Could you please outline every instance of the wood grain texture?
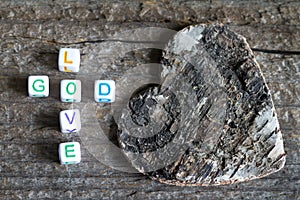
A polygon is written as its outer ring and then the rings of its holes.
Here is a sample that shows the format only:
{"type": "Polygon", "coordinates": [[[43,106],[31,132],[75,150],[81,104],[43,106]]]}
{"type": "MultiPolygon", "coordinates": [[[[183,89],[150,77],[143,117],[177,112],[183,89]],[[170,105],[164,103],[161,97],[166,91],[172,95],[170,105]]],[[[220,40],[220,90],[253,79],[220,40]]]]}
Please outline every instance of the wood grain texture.
{"type": "MultiPolygon", "coordinates": [[[[300,39],[300,4],[296,1],[198,1],[76,1],[16,0],[10,1],[0,0],[0,156],[0,199],[202,199],[300,199],[300,39]],[[92,100],[91,88],[95,78],[119,78],[124,70],[141,63],[149,62],[157,57],[150,51],[138,51],[126,54],[125,57],[107,58],[100,67],[88,66],[83,62],[78,75],[63,74],[57,70],[58,49],[62,47],[75,47],[80,49],[83,61],[88,60],[91,51],[98,45],[103,43],[109,36],[119,32],[141,27],[160,27],[178,30],[190,24],[219,22],[227,24],[230,28],[245,37],[252,48],[260,51],[253,51],[271,91],[283,134],[287,159],[286,165],[283,170],[264,178],[244,183],[214,187],[176,187],[157,183],[140,174],[126,173],[114,170],[102,164],[90,154],[83,145],[82,150],[82,164],[67,166],[62,166],[58,163],[57,148],[60,142],[73,140],[80,141],[79,135],[60,134],[57,114],[60,110],[68,108],[68,104],[61,103],[59,99],[59,81],[68,78],[84,79],[82,105],[92,100]],[[32,99],[27,96],[27,76],[33,74],[44,74],[50,76],[50,96],[46,99],[32,99]],[[271,54],[267,50],[277,50],[271,54]],[[110,68],[114,64],[117,68],[110,68]]],[[[108,111],[107,106],[97,105],[96,113],[100,116],[101,123],[108,123],[102,117],[108,111]]]]}

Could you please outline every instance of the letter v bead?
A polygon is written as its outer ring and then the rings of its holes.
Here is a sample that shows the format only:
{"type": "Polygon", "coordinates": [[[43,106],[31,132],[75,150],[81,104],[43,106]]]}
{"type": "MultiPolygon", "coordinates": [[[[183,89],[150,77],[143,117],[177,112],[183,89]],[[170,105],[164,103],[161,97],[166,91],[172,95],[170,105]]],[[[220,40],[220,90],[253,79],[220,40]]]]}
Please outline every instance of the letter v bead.
{"type": "Polygon", "coordinates": [[[75,111],[74,110],[72,117],[72,119],[70,120],[68,115],[67,112],[64,113],[69,123],[69,124],[73,124],[74,119],[75,115],[75,111]]]}
{"type": "Polygon", "coordinates": [[[60,112],[60,122],[61,132],[64,133],[70,133],[79,132],[81,128],[80,115],[78,108],[73,110],[65,110],[60,112]]]}

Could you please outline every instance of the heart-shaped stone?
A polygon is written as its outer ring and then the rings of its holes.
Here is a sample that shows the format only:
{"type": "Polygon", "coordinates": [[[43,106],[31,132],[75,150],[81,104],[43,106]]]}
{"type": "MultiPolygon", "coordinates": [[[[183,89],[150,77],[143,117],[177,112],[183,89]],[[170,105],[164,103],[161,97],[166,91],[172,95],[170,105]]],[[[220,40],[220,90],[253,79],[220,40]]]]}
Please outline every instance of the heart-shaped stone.
{"type": "Polygon", "coordinates": [[[128,105],[124,110],[119,125],[119,143],[131,163],[136,169],[154,179],[164,183],[178,185],[217,185],[233,183],[262,177],[277,171],[283,167],[285,162],[285,155],[282,136],[270,93],[258,64],[245,38],[235,33],[222,25],[206,25],[202,24],[188,27],[178,32],[166,47],[163,56],[163,62],[162,81],[161,85],[148,85],[133,94],[128,105]]]}

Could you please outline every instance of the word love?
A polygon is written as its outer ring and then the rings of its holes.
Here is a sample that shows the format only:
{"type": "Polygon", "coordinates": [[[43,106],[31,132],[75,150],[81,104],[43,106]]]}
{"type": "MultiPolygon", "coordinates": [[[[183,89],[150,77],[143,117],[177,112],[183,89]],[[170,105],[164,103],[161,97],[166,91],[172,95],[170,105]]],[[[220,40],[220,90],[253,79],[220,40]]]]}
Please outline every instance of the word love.
{"type": "MultiPolygon", "coordinates": [[[[62,48],[59,52],[58,65],[59,71],[66,72],[79,72],[80,60],[80,53],[78,49],[62,48]]],[[[80,112],[77,108],[72,110],[64,110],[60,112],[59,117],[61,132],[70,134],[79,132],[81,128],[80,112]]],[[[76,80],[67,79],[65,80],[61,80],[60,85],[60,100],[63,102],[81,102],[81,80],[76,80]]],[[[60,142],[58,150],[60,162],[62,164],[76,164],[80,162],[81,158],[80,143],[76,142],[66,142],[61,144],[60,142]]],[[[97,102],[104,102],[109,103],[115,101],[115,82],[112,80],[96,80],[94,86],[94,100],[97,102]]],[[[30,97],[49,97],[49,77],[45,75],[33,75],[28,77],[28,93],[30,97]]]]}

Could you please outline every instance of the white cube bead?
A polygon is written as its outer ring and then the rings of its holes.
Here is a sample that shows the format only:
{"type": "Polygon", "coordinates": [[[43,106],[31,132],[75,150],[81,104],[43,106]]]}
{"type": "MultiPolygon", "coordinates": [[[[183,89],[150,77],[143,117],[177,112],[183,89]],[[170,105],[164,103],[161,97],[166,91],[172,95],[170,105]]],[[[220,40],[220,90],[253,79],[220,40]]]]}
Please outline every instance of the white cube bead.
{"type": "Polygon", "coordinates": [[[75,109],[71,110],[64,110],[60,112],[59,120],[60,122],[61,132],[64,133],[72,133],[79,132],[81,128],[80,113],[78,109],[75,109]]]}
{"type": "Polygon", "coordinates": [[[59,155],[60,163],[63,164],[76,164],[80,162],[81,160],[81,155],[80,144],[77,142],[68,142],[64,143],[60,143],[59,146],[59,155]]]}
{"type": "Polygon", "coordinates": [[[64,102],[80,102],[81,100],[81,81],[79,80],[62,80],[60,86],[60,91],[61,101],[64,102]]]}
{"type": "Polygon", "coordinates": [[[79,72],[80,60],[80,53],[79,49],[67,48],[61,48],[59,52],[59,57],[58,61],[59,71],[68,72],[79,72]]]}
{"type": "Polygon", "coordinates": [[[49,95],[49,77],[47,76],[29,76],[28,79],[28,93],[30,97],[48,97],[49,95]]]}
{"type": "Polygon", "coordinates": [[[115,100],[115,82],[112,80],[97,80],[95,81],[94,92],[94,98],[96,102],[114,102],[115,100]]]}

